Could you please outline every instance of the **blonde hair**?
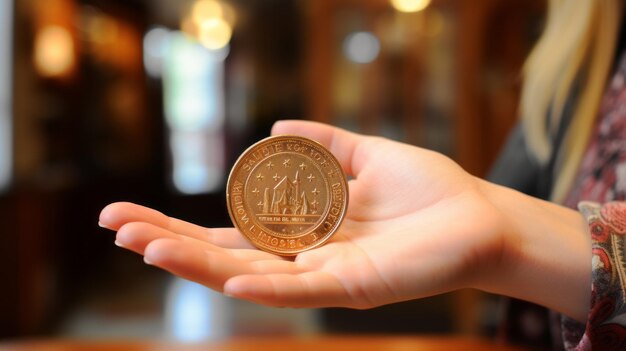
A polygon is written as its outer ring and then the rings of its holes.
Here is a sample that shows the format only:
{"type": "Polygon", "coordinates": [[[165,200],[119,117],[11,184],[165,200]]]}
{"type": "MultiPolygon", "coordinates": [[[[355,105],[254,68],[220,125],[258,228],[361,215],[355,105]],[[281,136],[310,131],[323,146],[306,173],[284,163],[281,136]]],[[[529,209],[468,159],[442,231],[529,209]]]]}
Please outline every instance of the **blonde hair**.
{"type": "Polygon", "coordinates": [[[552,142],[558,131],[566,101],[573,92],[574,85],[580,85],[574,101],[571,120],[557,155],[556,170],[551,199],[558,202],[562,202],[573,183],[598,111],[618,39],[621,17],[621,0],[549,0],[546,28],[524,66],[524,84],[522,90],[520,105],[520,113],[523,127],[529,149],[539,162],[544,164],[548,162],[553,151],[552,142]]]}

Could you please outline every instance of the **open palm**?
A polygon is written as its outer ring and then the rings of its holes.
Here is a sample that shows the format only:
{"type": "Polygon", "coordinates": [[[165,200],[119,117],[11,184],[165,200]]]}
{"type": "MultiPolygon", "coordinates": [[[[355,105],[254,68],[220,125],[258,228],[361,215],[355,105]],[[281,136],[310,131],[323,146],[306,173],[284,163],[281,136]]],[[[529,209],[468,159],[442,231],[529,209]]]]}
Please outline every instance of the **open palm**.
{"type": "Polygon", "coordinates": [[[100,224],[117,232],[116,240],[119,245],[143,255],[146,262],[229,295],[272,306],[313,307],[339,306],[364,308],[431,295],[474,285],[474,281],[500,254],[503,242],[498,226],[497,211],[482,194],[480,181],[464,171],[451,160],[437,153],[380,138],[363,136],[314,122],[282,121],[274,127],[273,134],[301,135],[318,141],[331,150],[347,173],[353,177],[349,182],[350,193],[349,208],[342,226],[326,245],[300,254],[293,259],[287,259],[254,249],[234,228],[209,229],[168,217],[154,210],[128,203],[112,203],[101,212],[100,224]]]}

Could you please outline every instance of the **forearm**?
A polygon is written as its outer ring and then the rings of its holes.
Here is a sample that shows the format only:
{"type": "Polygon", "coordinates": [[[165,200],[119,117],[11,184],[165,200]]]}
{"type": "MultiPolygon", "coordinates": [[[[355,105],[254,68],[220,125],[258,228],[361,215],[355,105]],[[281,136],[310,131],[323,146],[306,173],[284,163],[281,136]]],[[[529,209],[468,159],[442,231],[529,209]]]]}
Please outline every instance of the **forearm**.
{"type": "Polygon", "coordinates": [[[480,180],[480,187],[483,193],[500,213],[503,238],[502,254],[497,263],[476,286],[483,290],[522,299],[540,304],[560,312],[580,321],[586,321],[589,308],[591,289],[591,242],[586,223],[581,215],[576,211],[528,196],[513,190],[480,180]]]}

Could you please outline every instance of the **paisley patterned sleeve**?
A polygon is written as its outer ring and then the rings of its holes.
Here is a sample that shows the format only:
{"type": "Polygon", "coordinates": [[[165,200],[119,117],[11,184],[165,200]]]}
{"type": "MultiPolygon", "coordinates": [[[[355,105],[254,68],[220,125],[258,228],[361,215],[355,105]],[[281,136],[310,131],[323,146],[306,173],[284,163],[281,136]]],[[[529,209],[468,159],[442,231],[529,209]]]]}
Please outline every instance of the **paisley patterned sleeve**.
{"type": "Polygon", "coordinates": [[[592,286],[591,307],[587,324],[580,329],[580,324],[567,319],[563,319],[563,337],[566,350],[626,350],[626,302],[625,298],[626,286],[626,202],[610,202],[603,205],[590,202],[581,202],[578,207],[588,222],[592,241],[592,286]],[[585,334],[580,336],[583,329],[585,334]]]}

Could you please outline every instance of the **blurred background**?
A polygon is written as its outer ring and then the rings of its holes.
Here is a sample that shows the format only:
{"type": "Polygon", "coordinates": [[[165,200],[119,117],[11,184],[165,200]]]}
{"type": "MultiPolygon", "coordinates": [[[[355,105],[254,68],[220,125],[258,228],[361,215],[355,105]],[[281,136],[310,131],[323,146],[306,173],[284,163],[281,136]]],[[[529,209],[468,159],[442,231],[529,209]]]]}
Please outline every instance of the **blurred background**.
{"type": "Polygon", "coordinates": [[[316,333],[454,333],[494,335],[498,320],[498,300],[470,290],[366,311],[339,309],[303,310],[265,308],[227,298],[143,264],[140,257],[113,246],[113,234],[97,227],[98,212],[111,201],[133,201],[205,226],[230,226],[224,195],[225,180],[236,157],[252,143],[267,135],[276,119],[299,118],[325,122],[359,132],[380,135],[443,152],[474,174],[484,176],[516,118],[521,65],[541,30],[545,8],[543,0],[81,0],[0,0],[0,339],[43,337],[66,338],[146,338],[194,341],[244,335],[298,335],[316,333]]]}

